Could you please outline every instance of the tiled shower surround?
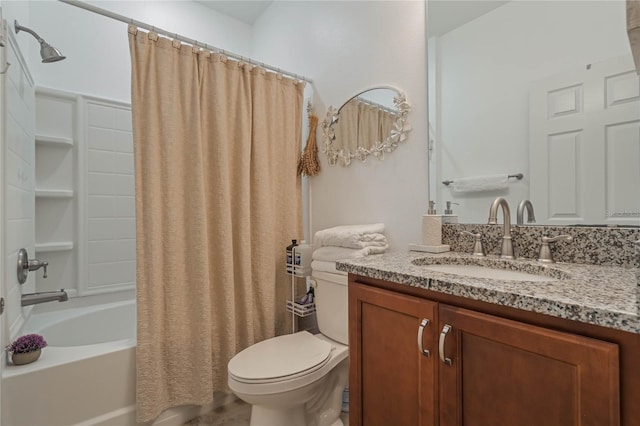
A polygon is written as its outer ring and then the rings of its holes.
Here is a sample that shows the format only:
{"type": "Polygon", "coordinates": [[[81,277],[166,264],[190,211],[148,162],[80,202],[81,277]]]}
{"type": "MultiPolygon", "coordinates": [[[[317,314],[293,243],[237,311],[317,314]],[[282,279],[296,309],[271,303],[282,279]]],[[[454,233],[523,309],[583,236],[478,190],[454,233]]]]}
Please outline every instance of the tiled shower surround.
{"type": "MultiPolygon", "coordinates": [[[[573,241],[560,241],[551,244],[551,248],[555,262],[632,267],[640,267],[640,245],[635,244],[640,238],[640,228],[586,227],[575,227],[528,225],[517,225],[512,227],[512,237],[515,253],[518,258],[537,259],[542,236],[552,237],[565,234],[573,237],[573,241]]],[[[487,254],[500,254],[503,231],[503,225],[469,224],[443,224],[443,232],[442,243],[450,245],[451,251],[467,253],[471,253],[475,239],[467,235],[460,235],[461,230],[481,234],[483,245],[487,254]]]]}

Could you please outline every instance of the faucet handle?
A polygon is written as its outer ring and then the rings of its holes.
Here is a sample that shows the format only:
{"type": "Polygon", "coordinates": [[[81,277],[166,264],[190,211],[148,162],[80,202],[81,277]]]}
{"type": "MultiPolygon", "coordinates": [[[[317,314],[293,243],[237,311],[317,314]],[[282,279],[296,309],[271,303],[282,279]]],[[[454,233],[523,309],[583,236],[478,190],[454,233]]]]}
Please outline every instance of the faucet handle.
{"type": "Polygon", "coordinates": [[[43,278],[47,278],[47,273],[48,261],[41,261],[37,259],[29,259],[28,262],[27,267],[28,271],[35,271],[41,268],[43,268],[44,271],[43,278]]]}
{"type": "Polygon", "coordinates": [[[479,233],[474,233],[467,231],[462,231],[461,230],[460,235],[468,235],[474,237],[475,240],[472,254],[476,256],[486,256],[486,255],[481,239],[481,234],[479,233]]]}
{"type": "Polygon", "coordinates": [[[572,241],[573,237],[569,235],[561,235],[554,237],[549,237],[543,236],[541,240],[541,245],[538,257],[538,262],[549,263],[554,263],[553,255],[550,248],[549,244],[555,242],[564,240],[565,241],[572,241]]]}

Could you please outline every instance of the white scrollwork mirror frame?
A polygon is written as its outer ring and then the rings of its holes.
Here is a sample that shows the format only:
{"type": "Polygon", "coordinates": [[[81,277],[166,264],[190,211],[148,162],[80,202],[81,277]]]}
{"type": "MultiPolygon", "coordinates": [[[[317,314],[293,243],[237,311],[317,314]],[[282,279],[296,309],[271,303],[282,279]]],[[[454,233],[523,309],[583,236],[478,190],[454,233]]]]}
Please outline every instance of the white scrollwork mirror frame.
{"type": "Polygon", "coordinates": [[[348,166],[354,158],[364,162],[370,154],[382,161],[385,153],[389,153],[397,149],[399,143],[407,140],[407,133],[411,130],[411,126],[406,122],[407,116],[411,109],[404,93],[394,87],[386,86],[378,86],[361,91],[349,99],[338,109],[332,106],[329,107],[326,117],[322,124],[322,128],[324,139],[322,150],[327,156],[329,164],[334,165],[339,162],[342,166],[348,166]],[[365,93],[377,89],[388,89],[396,92],[393,101],[397,111],[397,116],[394,121],[393,128],[388,136],[383,140],[376,140],[371,148],[367,148],[360,146],[353,152],[348,149],[336,147],[335,140],[336,139],[334,125],[338,122],[339,116],[339,111],[349,102],[365,93]]]}

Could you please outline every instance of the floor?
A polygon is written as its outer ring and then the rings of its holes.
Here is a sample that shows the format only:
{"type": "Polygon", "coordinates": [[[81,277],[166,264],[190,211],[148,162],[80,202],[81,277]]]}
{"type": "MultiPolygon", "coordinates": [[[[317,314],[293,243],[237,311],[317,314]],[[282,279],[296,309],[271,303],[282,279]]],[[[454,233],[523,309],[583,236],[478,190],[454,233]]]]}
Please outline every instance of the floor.
{"type": "MultiPolygon", "coordinates": [[[[191,420],[183,425],[185,426],[248,426],[250,419],[250,406],[241,400],[236,398],[231,402],[197,418],[191,420]]],[[[345,426],[348,426],[348,413],[342,413],[341,418],[345,426]]],[[[281,425],[284,426],[297,426],[295,425],[281,425]]]]}

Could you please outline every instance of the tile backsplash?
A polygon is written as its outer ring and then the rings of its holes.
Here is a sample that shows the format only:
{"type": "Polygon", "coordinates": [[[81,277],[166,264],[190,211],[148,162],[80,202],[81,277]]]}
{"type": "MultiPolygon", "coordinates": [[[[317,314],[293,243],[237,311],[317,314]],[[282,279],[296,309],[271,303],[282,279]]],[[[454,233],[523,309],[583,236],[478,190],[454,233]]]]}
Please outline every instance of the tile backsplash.
{"type": "MultiPolygon", "coordinates": [[[[512,237],[516,255],[520,258],[537,259],[542,236],[552,237],[564,234],[573,236],[573,242],[561,241],[551,244],[551,249],[556,262],[560,262],[630,267],[638,267],[640,263],[640,245],[636,244],[640,237],[640,228],[579,227],[545,226],[534,225],[520,226],[512,226],[512,237]]],[[[503,232],[503,225],[469,224],[443,224],[443,244],[451,245],[451,251],[471,253],[474,241],[472,237],[458,234],[463,230],[481,234],[484,247],[487,254],[499,254],[503,232]]]]}

